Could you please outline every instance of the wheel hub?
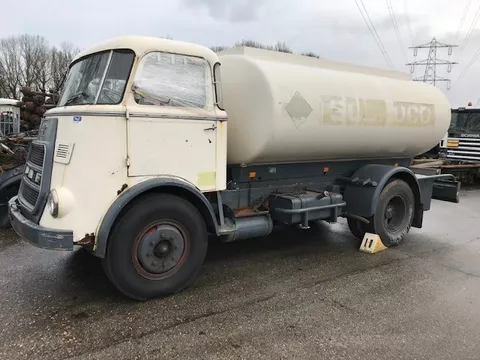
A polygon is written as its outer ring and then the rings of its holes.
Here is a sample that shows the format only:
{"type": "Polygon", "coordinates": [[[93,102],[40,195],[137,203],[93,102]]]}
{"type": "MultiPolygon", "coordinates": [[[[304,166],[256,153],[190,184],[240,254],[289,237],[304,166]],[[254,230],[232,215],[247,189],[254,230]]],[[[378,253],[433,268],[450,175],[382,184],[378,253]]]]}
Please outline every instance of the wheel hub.
{"type": "Polygon", "coordinates": [[[407,209],[405,201],[400,197],[393,197],[390,201],[385,210],[384,215],[384,221],[387,229],[391,231],[397,231],[402,228],[407,217],[407,209]]]}
{"type": "Polygon", "coordinates": [[[155,247],[154,253],[158,258],[162,258],[167,257],[172,248],[172,245],[170,241],[168,240],[163,240],[155,247]]]}
{"type": "Polygon", "coordinates": [[[159,274],[170,270],[179,262],[183,254],[185,246],[185,241],[182,235],[178,229],[171,225],[162,224],[153,227],[144,233],[139,242],[137,257],[140,264],[145,270],[153,274],[159,274]]]}
{"type": "Polygon", "coordinates": [[[385,214],[386,218],[386,219],[390,220],[394,217],[395,213],[393,208],[391,206],[387,207],[385,214]]]}

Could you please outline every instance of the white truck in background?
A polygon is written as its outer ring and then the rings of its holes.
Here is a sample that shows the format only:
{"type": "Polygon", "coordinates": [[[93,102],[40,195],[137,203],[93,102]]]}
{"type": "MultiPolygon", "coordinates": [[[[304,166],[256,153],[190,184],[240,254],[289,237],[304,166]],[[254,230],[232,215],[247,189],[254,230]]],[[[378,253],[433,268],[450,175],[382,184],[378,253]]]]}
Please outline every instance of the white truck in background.
{"type": "Polygon", "coordinates": [[[451,122],[447,133],[440,143],[439,148],[439,153],[440,157],[446,159],[454,161],[463,161],[473,163],[480,164],[480,108],[468,106],[451,109],[451,122]]]}
{"type": "MultiPolygon", "coordinates": [[[[426,168],[430,171],[437,171],[437,173],[454,175],[457,180],[466,185],[472,185],[480,179],[480,108],[473,107],[470,102],[468,107],[451,108],[451,122],[447,132],[441,140],[439,144],[424,154],[419,155],[415,161],[414,167],[419,171],[426,168]]],[[[438,182],[434,188],[434,194],[441,196],[442,192],[452,186],[452,184],[438,182]]]]}
{"type": "Polygon", "coordinates": [[[29,142],[33,139],[28,134],[20,132],[21,116],[21,108],[17,99],[0,98],[0,228],[6,228],[10,227],[10,223],[8,211],[8,201],[18,193],[19,188],[24,169],[24,165],[26,158],[29,142]]]}
{"type": "Polygon", "coordinates": [[[10,136],[8,135],[16,134],[20,132],[20,108],[18,105],[18,100],[14,99],[0,98],[0,136],[10,136]]]}
{"type": "Polygon", "coordinates": [[[409,168],[412,158],[438,144],[450,124],[450,106],[444,95],[437,88],[413,81],[405,74],[295,55],[248,48],[237,48],[216,54],[204,46],[170,40],[144,37],[121,37],[98,44],[78,55],[72,63],[57,107],[48,111],[40,127],[38,139],[33,142],[18,196],[8,202],[13,227],[22,238],[39,247],[55,250],[71,250],[81,245],[101,258],[108,278],[124,295],[141,300],[176,293],[192,282],[200,269],[207,251],[209,234],[230,241],[268,235],[275,224],[296,225],[307,230],[311,221],[323,220],[333,222],[344,216],[353,234],[361,239],[367,231],[379,234],[385,246],[398,245],[412,227],[422,227],[423,212],[430,209],[434,181],[450,175],[418,175],[409,168]]]}

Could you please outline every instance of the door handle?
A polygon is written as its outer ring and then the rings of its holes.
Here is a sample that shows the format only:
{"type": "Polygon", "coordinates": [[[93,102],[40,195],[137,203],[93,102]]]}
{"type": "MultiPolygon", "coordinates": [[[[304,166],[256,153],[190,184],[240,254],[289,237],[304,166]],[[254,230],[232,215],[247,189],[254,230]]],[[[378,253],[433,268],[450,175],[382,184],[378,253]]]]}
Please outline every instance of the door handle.
{"type": "Polygon", "coordinates": [[[211,126],[212,127],[206,128],[203,130],[205,131],[212,131],[216,129],[217,127],[215,124],[211,126]]]}

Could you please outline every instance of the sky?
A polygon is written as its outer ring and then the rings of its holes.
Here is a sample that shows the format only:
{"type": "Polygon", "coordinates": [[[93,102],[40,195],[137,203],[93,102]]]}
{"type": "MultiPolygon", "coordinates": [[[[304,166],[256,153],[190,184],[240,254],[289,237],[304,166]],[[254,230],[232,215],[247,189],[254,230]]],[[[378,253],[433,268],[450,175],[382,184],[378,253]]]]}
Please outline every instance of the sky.
{"type": "MultiPolygon", "coordinates": [[[[272,45],[279,41],[284,42],[295,52],[314,52],[323,58],[375,67],[390,68],[357,7],[355,0],[138,0],[49,0],[47,5],[42,1],[22,0],[22,9],[29,9],[16,16],[2,17],[0,37],[29,33],[42,35],[52,44],[59,44],[63,41],[71,42],[82,49],[112,37],[127,35],[165,36],[208,46],[219,45],[231,45],[242,39],[250,39],[272,45]]],[[[453,53],[449,57],[447,49],[438,49],[437,58],[459,62],[448,74],[446,66],[438,66],[438,75],[452,78],[452,87],[448,90],[445,84],[439,86],[448,97],[452,107],[464,106],[470,101],[480,107],[480,88],[476,80],[480,75],[480,60],[473,62],[469,69],[465,71],[480,46],[480,23],[474,27],[477,10],[480,18],[480,0],[363,0],[369,16],[395,70],[410,73],[410,66],[403,65],[408,61],[421,60],[427,57],[429,50],[419,50],[415,59],[408,46],[430,42],[434,36],[438,41],[463,45],[453,49],[453,53]],[[397,37],[391,14],[395,16],[401,41],[397,37]],[[463,14],[468,4],[465,20],[460,28],[463,14]],[[389,2],[392,6],[389,12],[389,2]]],[[[0,0],[0,7],[8,14],[18,14],[18,1],[0,0]]],[[[423,76],[424,66],[416,66],[412,76],[423,76]]]]}

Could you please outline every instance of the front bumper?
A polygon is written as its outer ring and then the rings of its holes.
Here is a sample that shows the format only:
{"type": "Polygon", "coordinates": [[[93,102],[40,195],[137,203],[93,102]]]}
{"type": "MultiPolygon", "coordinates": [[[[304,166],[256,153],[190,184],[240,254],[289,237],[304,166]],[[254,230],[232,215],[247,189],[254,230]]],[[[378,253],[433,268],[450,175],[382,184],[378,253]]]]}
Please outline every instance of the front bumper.
{"type": "Polygon", "coordinates": [[[38,247],[51,250],[73,250],[73,232],[69,230],[60,230],[43,227],[27,219],[21,214],[17,195],[9,200],[8,207],[10,220],[13,228],[21,238],[27,241],[31,244],[38,247]]]}

